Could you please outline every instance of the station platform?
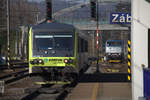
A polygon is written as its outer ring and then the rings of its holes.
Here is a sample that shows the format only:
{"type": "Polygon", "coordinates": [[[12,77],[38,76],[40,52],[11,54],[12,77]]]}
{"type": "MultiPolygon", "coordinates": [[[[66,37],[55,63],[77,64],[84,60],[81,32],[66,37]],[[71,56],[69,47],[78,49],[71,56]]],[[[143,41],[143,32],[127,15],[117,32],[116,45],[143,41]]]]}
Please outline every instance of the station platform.
{"type": "Polygon", "coordinates": [[[72,91],[65,100],[132,100],[131,83],[79,83],[72,91]]]}
{"type": "Polygon", "coordinates": [[[99,65],[99,73],[95,73],[96,71],[96,64],[92,64],[82,76],[79,82],[75,88],[69,94],[65,100],[132,100],[132,94],[131,87],[132,83],[127,81],[127,69],[128,67],[126,63],[121,63],[123,64],[117,63],[112,64],[110,63],[111,64],[101,63],[99,65]],[[111,71],[107,70],[110,69],[111,71]]]}

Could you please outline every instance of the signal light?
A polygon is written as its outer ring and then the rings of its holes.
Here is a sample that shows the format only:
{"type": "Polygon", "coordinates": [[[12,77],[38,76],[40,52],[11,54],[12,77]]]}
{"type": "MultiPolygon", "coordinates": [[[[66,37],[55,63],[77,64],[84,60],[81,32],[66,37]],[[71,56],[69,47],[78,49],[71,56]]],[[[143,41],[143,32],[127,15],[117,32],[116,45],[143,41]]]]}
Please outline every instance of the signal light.
{"type": "Polygon", "coordinates": [[[51,0],[47,0],[46,5],[47,3],[47,20],[52,20],[52,5],[51,0]]]}
{"type": "Polygon", "coordinates": [[[47,23],[50,23],[51,21],[52,20],[47,20],[47,23]]]}
{"type": "Polygon", "coordinates": [[[95,0],[91,0],[90,2],[91,12],[91,17],[92,19],[96,19],[96,1],[95,0]]]}

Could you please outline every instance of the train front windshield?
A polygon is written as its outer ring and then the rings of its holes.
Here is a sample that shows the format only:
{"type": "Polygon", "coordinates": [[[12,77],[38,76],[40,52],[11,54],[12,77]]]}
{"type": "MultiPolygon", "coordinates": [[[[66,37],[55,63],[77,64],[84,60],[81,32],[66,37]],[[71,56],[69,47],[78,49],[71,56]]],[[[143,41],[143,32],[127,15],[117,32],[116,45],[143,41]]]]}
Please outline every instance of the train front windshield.
{"type": "Polygon", "coordinates": [[[109,41],[108,43],[107,41],[107,46],[121,46],[121,41],[109,41]]]}
{"type": "Polygon", "coordinates": [[[35,45],[34,45],[36,49],[52,49],[53,47],[53,37],[50,35],[35,35],[34,41],[35,39],[35,45]]]}
{"type": "Polygon", "coordinates": [[[34,50],[33,55],[36,56],[51,56],[60,57],[73,56],[73,43],[74,45],[73,39],[74,41],[72,34],[70,33],[71,34],[66,33],[68,34],[62,33],[64,34],[56,33],[58,34],[46,33],[35,33],[33,37],[34,37],[33,40],[33,45],[34,43],[33,48],[34,48],[33,52],[34,50]],[[46,51],[47,54],[43,54],[45,53],[41,51],[46,51]]]}

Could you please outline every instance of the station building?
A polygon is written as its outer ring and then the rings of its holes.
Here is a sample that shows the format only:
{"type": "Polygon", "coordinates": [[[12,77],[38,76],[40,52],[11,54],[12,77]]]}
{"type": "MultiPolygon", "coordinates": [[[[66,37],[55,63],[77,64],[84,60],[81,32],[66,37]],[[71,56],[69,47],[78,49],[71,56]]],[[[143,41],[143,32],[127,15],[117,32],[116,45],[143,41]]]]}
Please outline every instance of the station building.
{"type": "MultiPolygon", "coordinates": [[[[150,69],[150,0],[131,0],[132,8],[132,17],[131,34],[131,51],[132,59],[131,63],[132,75],[132,100],[150,100],[150,94],[146,95],[145,90],[145,77],[148,77],[149,77],[149,80],[147,81],[149,85],[149,86],[146,87],[147,89],[150,88],[150,74],[149,76],[145,75],[144,70],[149,67],[150,69]]],[[[150,90],[148,90],[149,91],[150,93],[150,90]]]]}

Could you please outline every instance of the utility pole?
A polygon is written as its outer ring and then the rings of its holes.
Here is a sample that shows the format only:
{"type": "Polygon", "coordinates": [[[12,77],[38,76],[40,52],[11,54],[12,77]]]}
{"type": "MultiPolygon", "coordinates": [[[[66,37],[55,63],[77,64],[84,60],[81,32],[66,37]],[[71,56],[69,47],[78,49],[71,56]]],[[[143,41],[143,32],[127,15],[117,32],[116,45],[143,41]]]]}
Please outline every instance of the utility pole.
{"type": "Polygon", "coordinates": [[[7,54],[8,52],[7,59],[8,69],[10,69],[10,2],[11,1],[7,0],[7,54]]]}

